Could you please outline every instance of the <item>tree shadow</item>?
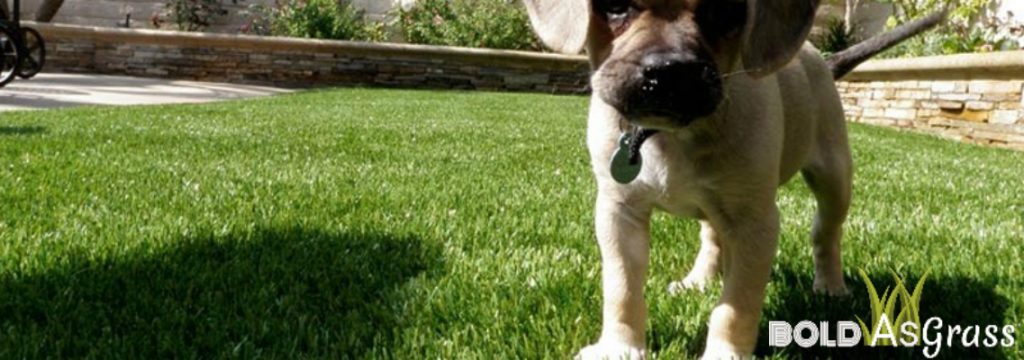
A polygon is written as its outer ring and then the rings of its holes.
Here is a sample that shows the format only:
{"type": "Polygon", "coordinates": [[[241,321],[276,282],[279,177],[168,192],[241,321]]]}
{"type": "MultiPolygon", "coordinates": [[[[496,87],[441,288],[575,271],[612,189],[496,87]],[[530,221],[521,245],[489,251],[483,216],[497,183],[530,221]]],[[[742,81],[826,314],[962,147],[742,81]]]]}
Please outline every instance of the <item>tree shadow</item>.
{"type": "MultiPolygon", "coordinates": [[[[851,295],[844,297],[832,297],[821,295],[811,295],[812,277],[810,270],[794,271],[793,267],[785,267],[773,274],[773,283],[787,285],[774,296],[764,310],[762,328],[759,334],[758,347],[754,353],[758,356],[783,355],[793,358],[915,359],[923,358],[922,347],[900,348],[879,348],[865,346],[861,343],[851,348],[830,348],[815,346],[805,349],[795,344],[785,348],[773,348],[768,346],[767,320],[786,321],[793,325],[805,319],[814,322],[829,321],[834,339],[835,324],[839,321],[857,321],[855,315],[870,322],[870,305],[865,283],[859,277],[846,279],[851,295]]],[[[958,325],[964,326],[981,325],[983,332],[986,325],[998,325],[1000,329],[1006,324],[1005,316],[1010,301],[996,292],[997,280],[992,278],[979,279],[960,275],[950,276],[931,274],[925,283],[920,306],[920,314],[922,323],[932,317],[939,317],[943,322],[942,341],[946,341],[947,325],[958,325]]],[[[941,346],[939,358],[1007,358],[1002,348],[962,347],[958,333],[952,347],[941,346]]],[[[878,293],[893,287],[895,283],[890,273],[884,270],[868,274],[878,293]]],[[[904,273],[906,284],[911,292],[920,277],[921,273],[904,273]]],[[[930,339],[935,339],[936,333],[934,329],[930,339]]],[[[980,339],[984,340],[986,335],[982,332],[980,339]]]]}
{"type": "Polygon", "coordinates": [[[309,357],[351,358],[364,356],[369,349],[385,347],[400,333],[410,299],[402,285],[442,268],[440,252],[415,237],[384,234],[332,233],[295,228],[262,230],[224,236],[187,237],[164,248],[146,249],[114,259],[68,261],[63,265],[37,273],[6,271],[0,274],[0,358],[160,358],[259,357],[282,358],[309,357]]]}
{"type": "Polygon", "coordinates": [[[46,128],[39,126],[0,126],[0,136],[18,136],[40,134],[46,132],[46,128]]]}

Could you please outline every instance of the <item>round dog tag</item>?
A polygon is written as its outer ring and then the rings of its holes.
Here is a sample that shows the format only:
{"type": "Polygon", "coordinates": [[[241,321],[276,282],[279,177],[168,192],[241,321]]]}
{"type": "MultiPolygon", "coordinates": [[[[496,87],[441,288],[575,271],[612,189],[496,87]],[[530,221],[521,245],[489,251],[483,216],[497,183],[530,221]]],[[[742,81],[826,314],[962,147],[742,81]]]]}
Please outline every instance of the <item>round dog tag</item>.
{"type": "Polygon", "coordinates": [[[638,177],[642,167],[642,159],[639,155],[635,164],[630,164],[630,154],[629,147],[630,137],[628,133],[623,133],[620,137],[618,147],[615,151],[611,159],[610,170],[612,176],[615,181],[621,184],[628,184],[638,177]]]}

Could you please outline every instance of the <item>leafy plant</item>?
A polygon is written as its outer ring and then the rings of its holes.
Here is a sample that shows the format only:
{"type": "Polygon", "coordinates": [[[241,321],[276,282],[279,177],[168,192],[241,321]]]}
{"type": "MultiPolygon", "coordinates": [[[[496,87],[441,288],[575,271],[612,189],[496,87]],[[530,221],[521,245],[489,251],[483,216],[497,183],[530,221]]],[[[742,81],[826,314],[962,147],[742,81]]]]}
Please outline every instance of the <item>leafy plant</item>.
{"type": "MultiPolygon", "coordinates": [[[[200,31],[211,25],[215,18],[227,15],[228,11],[221,0],[168,0],[165,4],[164,11],[157,13],[151,19],[154,26],[158,28],[162,27],[164,23],[171,23],[175,25],[178,30],[189,31],[200,31]]],[[[233,4],[237,4],[241,0],[222,0],[224,1],[229,1],[233,4]]]]}
{"type": "Polygon", "coordinates": [[[823,54],[827,55],[839,52],[855,44],[859,41],[853,33],[852,27],[846,25],[846,21],[841,18],[835,17],[828,19],[823,33],[814,40],[815,45],[823,54]]]}
{"type": "MultiPolygon", "coordinates": [[[[856,317],[864,335],[864,345],[871,345],[878,334],[870,330],[878,328],[883,318],[888,322],[895,336],[903,342],[910,342],[913,338],[900,332],[901,327],[908,323],[914,324],[915,334],[920,339],[921,322],[920,317],[920,302],[923,286],[928,276],[928,271],[920,278],[914,289],[913,294],[909,293],[904,285],[904,279],[898,276],[895,272],[891,272],[896,285],[892,292],[887,287],[880,297],[871,280],[863,269],[859,269],[859,274],[866,286],[868,291],[871,309],[871,329],[858,315],[856,317]],[[897,314],[896,309],[897,298],[902,306],[897,314]]],[[[876,343],[885,346],[895,345],[888,339],[879,339],[876,343]]]]}
{"type": "Polygon", "coordinates": [[[1011,16],[1004,20],[989,13],[991,0],[884,0],[894,6],[894,13],[888,20],[887,27],[892,28],[900,24],[943,9],[948,10],[947,21],[934,29],[919,36],[912,38],[882,54],[883,57],[908,57],[1017,49],[1021,44],[1014,39],[1019,39],[1019,31],[1015,31],[1011,16]]]}
{"type": "Polygon", "coordinates": [[[988,18],[986,22],[981,26],[981,35],[985,40],[986,43],[979,47],[979,51],[1003,51],[1016,50],[1024,47],[1024,22],[1016,20],[1013,12],[1007,11],[1004,16],[995,16],[988,18]]]}
{"type": "Polygon", "coordinates": [[[383,25],[369,22],[364,19],[364,14],[347,1],[329,0],[283,0],[276,3],[273,7],[255,6],[249,8],[249,22],[243,26],[243,32],[267,35],[329,39],[374,41],[386,38],[383,25]]]}
{"type": "Polygon", "coordinates": [[[262,4],[252,4],[239,13],[246,18],[245,23],[240,27],[239,31],[244,34],[261,35],[266,36],[273,35],[274,7],[269,6],[262,4]]]}
{"type": "Polygon", "coordinates": [[[529,50],[540,50],[540,45],[532,30],[525,10],[514,1],[504,0],[422,0],[409,10],[401,9],[398,14],[400,30],[406,41],[413,43],[440,45],[529,50]]]}

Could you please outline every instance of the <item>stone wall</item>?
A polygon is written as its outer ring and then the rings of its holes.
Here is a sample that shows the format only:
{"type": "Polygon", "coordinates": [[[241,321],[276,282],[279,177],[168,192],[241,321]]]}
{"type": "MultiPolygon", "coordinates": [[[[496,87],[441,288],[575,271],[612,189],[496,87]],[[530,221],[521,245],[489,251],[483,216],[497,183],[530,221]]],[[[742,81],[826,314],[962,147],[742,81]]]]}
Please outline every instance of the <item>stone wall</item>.
{"type": "Polygon", "coordinates": [[[560,93],[582,93],[586,91],[589,69],[583,57],[524,52],[397,44],[390,44],[218,34],[119,29],[43,24],[28,24],[40,30],[47,42],[48,58],[45,71],[110,74],[260,84],[291,87],[338,86],[375,86],[386,87],[528,91],[560,93]]]}
{"type": "Polygon", "coordinates": [[[865,63],[838,85],[849,121],[896,127],[929,133],[965,142],[1024,150],[1024,51],[981,54],[969,54],[923,58],[883,60],[865,63]]]}
{"type": "MultiPolygon", "coordinates": [[[[586,93],[589,70],[584,57],[524,52],[398,44],[373,44],[353,42],[140,30],[97,28],[63,25],[31,24],[42,32],[48,43],[49,59],[45,71],[109,74],[261,84],[294,87],[334,86],[364,86],[581,93],[586,93]]],[[[871,61],[864,64],[838,83],[849,120],[930,133],[967,142],[1024,150],[1024,51],[871,61]]]]}

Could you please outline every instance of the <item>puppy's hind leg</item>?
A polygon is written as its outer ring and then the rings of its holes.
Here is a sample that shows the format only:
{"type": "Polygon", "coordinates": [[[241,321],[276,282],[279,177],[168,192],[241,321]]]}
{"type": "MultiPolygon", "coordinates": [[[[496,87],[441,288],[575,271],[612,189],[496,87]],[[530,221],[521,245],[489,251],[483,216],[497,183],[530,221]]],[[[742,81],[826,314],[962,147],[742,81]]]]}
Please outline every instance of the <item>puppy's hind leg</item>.
{"type": "Polygon", "coordinates": [[[670,283],[668,290],[670,294],[676,295],[685,290],[694,290],[703,291],[719,272],[721,268],[721,244],[717,234],[708,221],[702,219],[700,236],[701,240],[701,246],[693,266],[689,273],[681,280],[670,283]]]}
{"type": "Polygon", "coordinates": [[[841,251],[842,226],[847,216],[851,198],[852,186],[852,163],[848,147],[844,144],[822,150],[814,160],[800,172],[817,199],[817,211],[811,232],[815,270],[813,288],[815,292],[836,296],[848,294],[843,277],[841,251]]]}

